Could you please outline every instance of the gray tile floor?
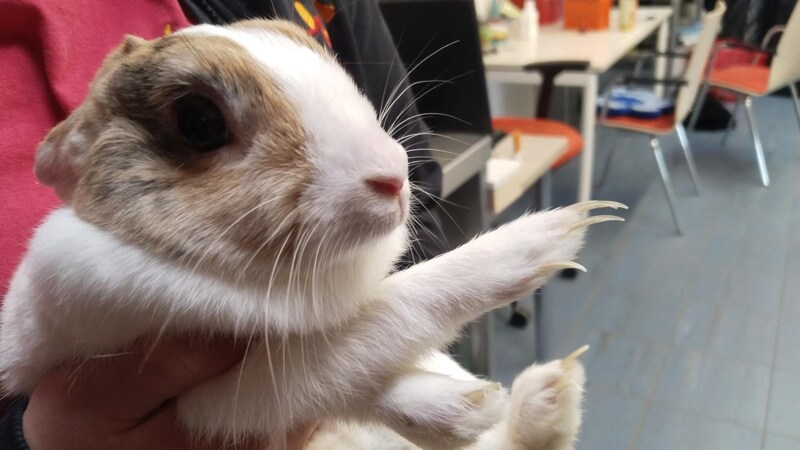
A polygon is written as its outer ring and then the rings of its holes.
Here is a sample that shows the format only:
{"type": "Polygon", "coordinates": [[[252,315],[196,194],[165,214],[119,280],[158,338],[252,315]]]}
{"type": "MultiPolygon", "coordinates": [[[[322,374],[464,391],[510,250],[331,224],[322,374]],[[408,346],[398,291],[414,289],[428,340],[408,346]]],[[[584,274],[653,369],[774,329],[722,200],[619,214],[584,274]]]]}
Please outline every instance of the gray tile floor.
{"type": "MultiPolygon", "coordinates": [[[[771,97],[754,102],[772,180],[770,188],[760,186],[748,129],[743,114],[725,149],[720,146],[721,133],[689,133],[701,178],[701,196],[694,196],[685,163],[672,136],[662,141],[675,186],[686,233],[684,237],[676,236],[648,140],[638,137],[615,139],[615,131],[600,130],[598,158],[601,163],[611,144],[620,145],[606,185],[596,190],[595,198],[623,201],[630,206],[625,224],[611,223],[594,226],[580,260],[590,271],[574,280],[556,279],[545,288],[542,318],[546,358],[560,357],[587,342],[592,348],[583,358],[588,373],[587,412],[579,446],[580,450],[654,449],[800,450],[800,130],[789,97],[771,97]]],[[[516,373],[532,361],[532,329],[516,330],[503,324],[508,311],[499,311],[495,317],[495,376],[508,384],[516,373]]],[[[556,173],[556,203],[567,204],[574,198],[575,163],[556,173]]]]}

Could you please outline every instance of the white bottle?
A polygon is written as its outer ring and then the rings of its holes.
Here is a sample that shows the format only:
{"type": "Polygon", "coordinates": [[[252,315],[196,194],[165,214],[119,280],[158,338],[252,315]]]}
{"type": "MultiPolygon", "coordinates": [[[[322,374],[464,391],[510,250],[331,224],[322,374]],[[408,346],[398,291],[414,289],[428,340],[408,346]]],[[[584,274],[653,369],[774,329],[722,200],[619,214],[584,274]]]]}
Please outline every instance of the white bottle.
{"type": "Polygon", "coordinates": [[[624,31],[629,31],[635,28],[636,22],[636,13],[638,4],[638,0],[619,0],[619,6],[620,28],[624,31]]]}
{"type": "Polygon", "coordinates": [[[534,41],[537,39],[539,26],[539,15],[534,0],[525,0],[520,16],[517,20],[517,36],[519,40],[528,41],[534,41]]]}

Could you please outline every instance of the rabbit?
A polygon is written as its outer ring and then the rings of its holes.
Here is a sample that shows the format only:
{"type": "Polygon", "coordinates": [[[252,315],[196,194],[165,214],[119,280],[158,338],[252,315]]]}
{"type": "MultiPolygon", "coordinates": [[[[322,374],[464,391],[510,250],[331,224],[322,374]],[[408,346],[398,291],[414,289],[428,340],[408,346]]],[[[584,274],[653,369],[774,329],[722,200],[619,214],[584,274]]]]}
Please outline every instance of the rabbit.
{"type": "Polygon", "coordinates": [[[0,381],[6,394],[29,394],[46,372],[65,362],[117,352],[140,337],[165,335],[234,336],[250,342],[245,359],[228,372],[181,395],[176,401],[181,422],[200,439],[220,435],[233,443],[246,437],[282,436],[298,424],[326,421],[312,444],[320,448],[356,448],[337,442],[379,431],[407,448],[571,449],[580,424],[584,371],[578,362],[566,360],[531,366],[515,380],[510,394],[498,384],[470,375],[437,349],[457,338],[459,329],[482,314],[532,292],[557,271],[572,266],[588,226],[617,216],[587,216],[588,210],[625,205],[596,201],[524,216],[438,257],[395,273],[392,269],[409,244],[410,187],[406,151],[381,128],[376,112],[330,53],[290,22],[253,20],[226,26],[199,25],[150,41],[130,36],[104,60],[82,104],[47,135],[36,153],[35,172],[41,182],[52,187],[63,202],[36,230],[3,303],[0,330],[0,381]]]}

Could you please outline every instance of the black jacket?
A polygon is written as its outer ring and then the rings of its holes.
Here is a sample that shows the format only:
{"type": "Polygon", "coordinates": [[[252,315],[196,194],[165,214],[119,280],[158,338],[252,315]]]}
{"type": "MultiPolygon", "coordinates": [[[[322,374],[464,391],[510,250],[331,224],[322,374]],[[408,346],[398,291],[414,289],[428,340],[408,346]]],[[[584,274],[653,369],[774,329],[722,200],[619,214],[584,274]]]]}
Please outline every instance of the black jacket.
{"type": "Polygon", "coordinates": [[[27,399],[19,399],[11,404],[0,418],[0,450],[30,450],[24,438],[22,423],[22,417],[27,405],[27,399]]]}

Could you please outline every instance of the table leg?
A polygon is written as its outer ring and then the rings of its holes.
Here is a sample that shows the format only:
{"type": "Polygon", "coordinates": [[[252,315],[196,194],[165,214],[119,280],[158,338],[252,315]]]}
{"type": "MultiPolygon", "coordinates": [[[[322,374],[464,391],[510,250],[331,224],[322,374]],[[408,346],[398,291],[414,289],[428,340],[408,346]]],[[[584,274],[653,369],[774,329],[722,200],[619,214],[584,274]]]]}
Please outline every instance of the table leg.
{"type": "Polygon", "coordinates": [[[545,338],[542,326],[542,302],[543,290],[538,290],[532,294],[533,300],[532,325],[534,328],[534,361],[544,361],[546,356],[545,347],[545,338]]]}
{"type": "MultiPolygon", "coordinates": [[[[463,184],[447,197],[446,202],[440,202],[440,207],[444,209],[445,213],[441,214],[442,226],[448,246],[454,248],[466,242],[485,230],[489,227],[489,218],[485,182],[485,168],[463,184]]],[[[493,332],[492,313],[488,313],[471,323],[466,330],[466,338],[457,343],[453,349],[456,358],[462,365],[475,374],[492,377],[493,372],[491,352],[493,340],[493,332]]]]}
{"type": "MultiPolygon", "coordinates": [[[[661,53],[667,52],[669,45],[669,21],[665,21],[658,27],[656,50],[661,53]]],[[[661,56],[655,57],[655,65],[654,70],[655,78],[664,79],[668,77],[668,58],[661,56]]],[[[660,96],[664,96],[664,87],[658,84],[655,88],[655,93],[660,96]]]]}
{"type": "Polygon", "coordinates": [[[595,144],[596,108],[598,89],[598,78],[596,74],[592,73],[576,73],[575,75],[582,80],[583,93],[581,117],[581,133],[583,138],[584,146],[581,156],[579,185],[578,190],[578,201],[583,202],[591,199],[591,195],[593,171],[595,144]]]}
{"type": "MultiPolygon", "coordinates": [[[[543,361],[545,357],[545,338],[542,319],[542,307],[543,297],[546,286],[544,286],[532,294],[533,306],[532,319],[530,325],[534,327],[534,359],[537,361],[543,361]]],[[[552,172],[548,171],[541,178],[534,188],[535,190],[533,210],[538,210],[552,208],[552,172]]]]}

